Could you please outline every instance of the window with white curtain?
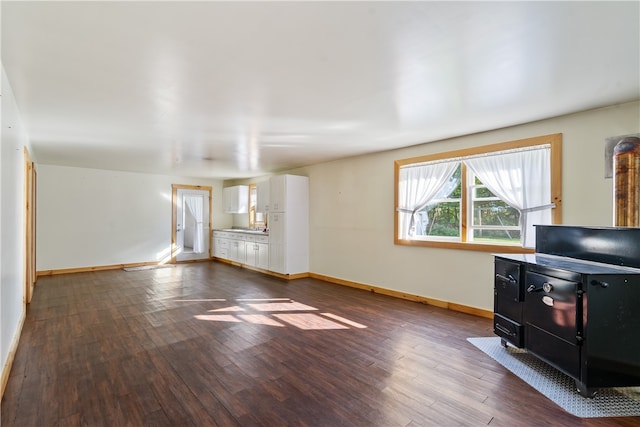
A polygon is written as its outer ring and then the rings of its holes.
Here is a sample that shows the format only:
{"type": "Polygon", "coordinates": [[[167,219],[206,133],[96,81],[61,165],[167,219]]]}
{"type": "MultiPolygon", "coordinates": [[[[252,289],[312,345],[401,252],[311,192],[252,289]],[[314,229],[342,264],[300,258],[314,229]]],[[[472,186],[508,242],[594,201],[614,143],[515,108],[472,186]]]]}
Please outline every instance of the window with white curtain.
{"type": "Polygon", "coordinates": [[[535,224],[561,223],[561,134],[539,137],[396,161],[396,230],[395,243],[402,244],[494,251],[527,252],[535,246],[535,224]]]}

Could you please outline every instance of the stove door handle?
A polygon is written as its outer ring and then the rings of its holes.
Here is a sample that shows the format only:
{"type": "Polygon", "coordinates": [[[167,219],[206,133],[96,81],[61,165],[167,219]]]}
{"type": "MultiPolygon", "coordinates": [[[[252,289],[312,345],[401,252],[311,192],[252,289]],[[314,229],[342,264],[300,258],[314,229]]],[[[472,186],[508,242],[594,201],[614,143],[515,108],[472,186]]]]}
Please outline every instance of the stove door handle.
{"type": "Polygon", "coordinates": [[[501,275],[503,274],[496,273],[496,278],[503,281],[508,282],[513,284],[517,282],[517,280],[510,274],[507,276],[501,275]]]}
{"type": "Polygon", "coordinates": [[[509,330],[503,326],[496,322],[495,327],[497,329],[504,334],[510,336],[515,337],[516,335],[516,333],[509,330]]]}
{"type": "Polygon", "coordinates": [[[589,283],[594,286],[599,286],[603,288],[607,288],[609,285],[609,283],[602,281],[597,280],[593,280],[589,283]]]}
{"type": "Polygon", "coordinates": [[[533,284],[532,284],[527,288],[527,292],[530,293],[536,292],[542,290],[542,288],[538,288],[533,284]]]}

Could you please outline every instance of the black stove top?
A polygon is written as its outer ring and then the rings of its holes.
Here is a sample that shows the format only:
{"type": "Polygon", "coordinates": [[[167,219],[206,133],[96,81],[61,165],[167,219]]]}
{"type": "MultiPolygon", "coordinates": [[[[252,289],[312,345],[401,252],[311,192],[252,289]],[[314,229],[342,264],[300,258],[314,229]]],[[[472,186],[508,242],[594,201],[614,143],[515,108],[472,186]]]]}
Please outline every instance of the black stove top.
{"type": "Polygon", "coordinates": [[[532,265],[536,265],[556,269],[565,270],[582,274],[640,274],[640,268],[635,268],[579,259],[563,256],[535,253],[533,254],[495,254],[495,256],[519,262],[523,262],[532,265]]]}

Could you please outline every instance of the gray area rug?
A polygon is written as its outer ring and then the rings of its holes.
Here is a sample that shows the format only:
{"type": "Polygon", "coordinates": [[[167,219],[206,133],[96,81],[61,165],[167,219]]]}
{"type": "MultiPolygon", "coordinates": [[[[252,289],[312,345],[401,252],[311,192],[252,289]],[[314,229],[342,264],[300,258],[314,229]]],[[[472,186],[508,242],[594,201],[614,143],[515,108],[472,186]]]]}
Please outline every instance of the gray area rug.
{"type": "Polygon", "coordinates": [[[575,383],[573,379],[532,355],[523,350],[510,346],[504,349],[499,337],[483,337],[479,338],[468,338],[467,340],[552,401],[573,415],[584,418],[605,417],[640,416],[640,387],[603,388],[592,398],[582,397],[576,390],[575,383]]]}

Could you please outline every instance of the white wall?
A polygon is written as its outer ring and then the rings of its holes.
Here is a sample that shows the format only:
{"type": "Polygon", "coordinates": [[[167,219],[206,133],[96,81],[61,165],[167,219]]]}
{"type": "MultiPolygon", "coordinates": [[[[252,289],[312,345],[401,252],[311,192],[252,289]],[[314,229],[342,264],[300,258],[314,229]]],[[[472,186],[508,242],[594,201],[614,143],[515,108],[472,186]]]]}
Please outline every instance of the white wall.
{"type": "Polygon", "coordinates": [[[25,267],[25,234],[24,169],[24,148],[28,146],[28,138],[21,123],[11,87],[2,67],[2,99],[1,103],[2,121],[0,162],[1,162],[0,184],[1,188],[0,197],[0,323],[0,348],[1,366],[4,372],[12,342],[17,339],[20,323],[24,315],[25,267]]]}
{"type": "Polygon", "coordinates": [[[159,261],[167,256],[171,241],[171,184],[205,185],[213,187],[213,227],[229,227],[232,220],[230,216],[222,213],[222,181],[194,179],[157,175],[68,167],[40,164],[38,168],[37,213],[37,271],[159,261]]]}
{"type": "Polygon", "coordinates": [[[311,200],[310,235],[310,270],[315,273],[489,310],[493,308],[493,256],[489,253],[458,250],[394,245],[393,225],[394,205],[393,160],[555,133],[563,133],[563,223],[577,225],[612,225],[612,180],[604,178],[604,142],[607,137],[640,132],[640,103],[636,102],[493,131],[386,152],[315,165],[290,172],[309,176],[311,200]]]}

